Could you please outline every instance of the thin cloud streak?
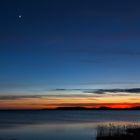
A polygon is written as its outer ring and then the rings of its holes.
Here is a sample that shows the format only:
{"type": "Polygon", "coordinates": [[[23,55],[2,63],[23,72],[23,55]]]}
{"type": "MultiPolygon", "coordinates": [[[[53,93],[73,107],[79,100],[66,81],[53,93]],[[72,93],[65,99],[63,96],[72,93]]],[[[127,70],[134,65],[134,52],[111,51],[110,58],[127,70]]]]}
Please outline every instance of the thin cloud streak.
{"type": "Polygon", "coordinates": [[[134,93],[139,94],[140,92],[140,88],[132,88],[128,89],[53,89],[49,91],[55,91],[56,93],[56,91],[60,92],[75,91],[79,91],[85,93],[100,94],[113,93],[111,94],[115,93],[113,94],[122,93],[129,93],[127,94],[134,93]]]}

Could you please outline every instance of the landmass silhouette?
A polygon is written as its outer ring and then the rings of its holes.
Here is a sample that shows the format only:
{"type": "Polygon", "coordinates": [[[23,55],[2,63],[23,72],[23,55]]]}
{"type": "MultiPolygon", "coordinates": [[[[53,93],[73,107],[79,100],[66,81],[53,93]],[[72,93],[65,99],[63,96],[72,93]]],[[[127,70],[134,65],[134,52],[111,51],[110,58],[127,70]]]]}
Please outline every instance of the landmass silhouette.
{"type": "Polygon", "coordinates": [[[35,109],[0,109],[0,111],[27,111],[25,110],[29,111],[27,110],[31,111],[35,111],[50,110],[94,110],[92,111],[97,110],[140,110],[140,106],[138,106],[127,108],[114,108],[103,106],[102,106],[98,108],[94,108],[82,107],[64,107],[50,108],[35,109]]]}
{"type": "Polygon", "coordinates": [[[52,108],[54,109],[50,108],[45,108],[42,110],[140,110],[140,106],[133,107],[129,108],[114,108],[103,106],[102,106],[98,108],[94,108],[80,107],[62,107],[52,108]]]}

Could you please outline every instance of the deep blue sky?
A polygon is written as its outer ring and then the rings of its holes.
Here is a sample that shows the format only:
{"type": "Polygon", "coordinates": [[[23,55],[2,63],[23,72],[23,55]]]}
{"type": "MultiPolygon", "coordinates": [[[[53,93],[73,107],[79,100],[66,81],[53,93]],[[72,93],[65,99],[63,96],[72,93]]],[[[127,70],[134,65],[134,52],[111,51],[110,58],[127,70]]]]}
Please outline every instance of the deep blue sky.
{"type": "Polygon", "coordinates": [[[14,94],[27,94],[44,93],[44,92],[52,89],[67,88],[75,89],[76,88],[80,89],[82,88],[86,89],[91,88],[91,89],[102,88],[128,88],[139,87],[140,83],[140,5],[140,1],[132,0],[55,0],[1,0],[0,3],[0,95],[7,94],[5,95],[14,94]],[[20,14],[22,18],[18,18],[20,14]]]}

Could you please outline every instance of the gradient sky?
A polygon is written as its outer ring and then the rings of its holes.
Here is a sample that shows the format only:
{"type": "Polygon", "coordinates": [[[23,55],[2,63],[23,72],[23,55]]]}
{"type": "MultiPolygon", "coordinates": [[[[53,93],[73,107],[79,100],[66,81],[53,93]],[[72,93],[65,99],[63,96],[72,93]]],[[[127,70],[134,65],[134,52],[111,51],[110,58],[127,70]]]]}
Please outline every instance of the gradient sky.
{"type": "Polygon", "coordinates": [[[140,78],[140,5],[140,1],[136,0],[53,0],[1,0],[0,3],[0,108],[16,108],[17,106],[23,108],[34,108],[59,106],[95,106],[107,104],[116,104],[116,103],[128,105],[129,104],[140,104],[140,78]],[[101,95],[99,91],[94,92],[99,89],[104,89],[101,95]],[[126,90],[128,89],[134,89],[134,92],[126,90]],[[115,89],[123,89],[123,91],[117,90],[115,89]],[[113,88],[115,92],[111,90],[113,88]]]}

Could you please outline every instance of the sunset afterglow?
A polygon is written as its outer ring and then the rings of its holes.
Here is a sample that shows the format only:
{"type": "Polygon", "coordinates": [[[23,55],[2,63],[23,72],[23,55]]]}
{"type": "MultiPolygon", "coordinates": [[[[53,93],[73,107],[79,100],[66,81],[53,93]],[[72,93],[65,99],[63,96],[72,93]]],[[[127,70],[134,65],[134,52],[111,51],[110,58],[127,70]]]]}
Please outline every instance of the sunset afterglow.
{"type": "Polygon", "coordinates": [[[92,93],[82,94],[82,91],[81,94],[66,95],[65,96],[63,92],[63,95],[49,95],[27,96],[4,96],[0,98],[0,109],[41,109],[48,108],[67,107],[78,107],[97,108],[101,107],[120,108],[129,108],[133,107],[138,106],[140,105],[140,96],[135,94],[136,95],[131,95],[128,93],[115,93],[115,96],[114,93],[105,93],[101,95],[97,93],[92,93]]]}

